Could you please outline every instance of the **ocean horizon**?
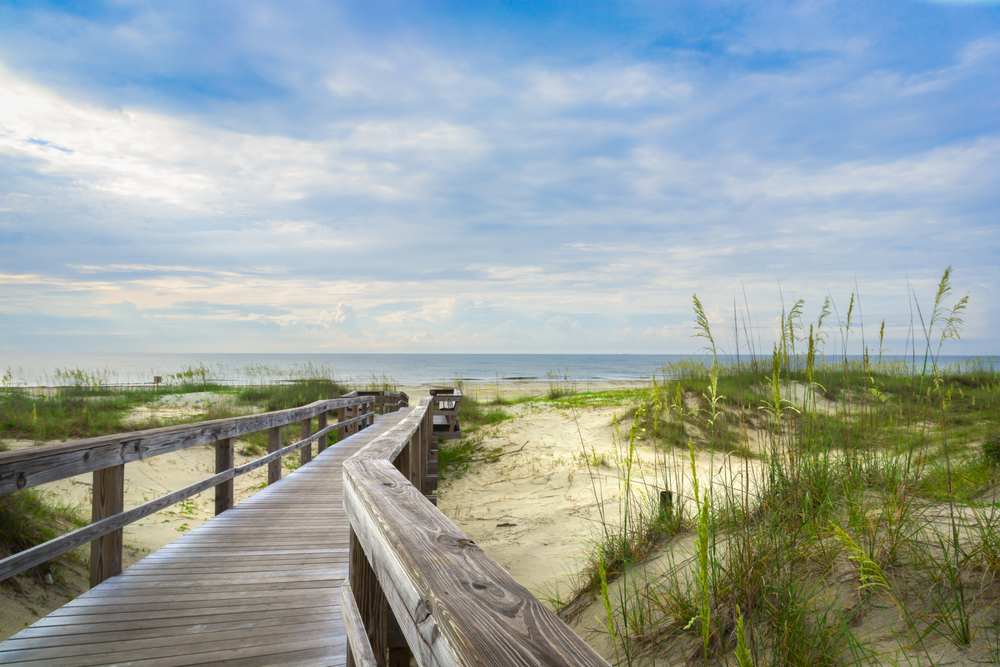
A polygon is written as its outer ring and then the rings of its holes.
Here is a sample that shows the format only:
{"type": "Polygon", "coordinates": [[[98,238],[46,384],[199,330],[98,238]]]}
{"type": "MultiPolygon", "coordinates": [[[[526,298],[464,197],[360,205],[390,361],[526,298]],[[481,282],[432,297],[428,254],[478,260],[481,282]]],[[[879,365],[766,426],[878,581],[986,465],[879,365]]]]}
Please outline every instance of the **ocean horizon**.
{"type": "MultiPolygon", "coordinates": [[[[102,384],[152,384],[157,375],[169,383],[171,378],[190,369],[198,369],[207,380],[228,384],[270,382],[297,377],[327,377],[351,384],[385,378],[397,384],[406,385],[463,381],[546,381],[555,378],[577,381],[634,381],[647,379],[671,363],[704,359],[704,354],[518,354],[300,353],[133,353],[103,354],[40,353],[0,354],[0,373],[5,373],[5,383],[15,386],[49,386],[66,383],[74,374],[95,379],[102,384]]],[[[942,355],[937,360],[942,366],[977,357],[973,355],[942,355]]],[[[828,362],[842,358],[827,355],[828,362]]],[[[903,359],[897,355],[886,359],[903,359]]],[[[919,368],[922,357],[915,360],[919,368]]]]}

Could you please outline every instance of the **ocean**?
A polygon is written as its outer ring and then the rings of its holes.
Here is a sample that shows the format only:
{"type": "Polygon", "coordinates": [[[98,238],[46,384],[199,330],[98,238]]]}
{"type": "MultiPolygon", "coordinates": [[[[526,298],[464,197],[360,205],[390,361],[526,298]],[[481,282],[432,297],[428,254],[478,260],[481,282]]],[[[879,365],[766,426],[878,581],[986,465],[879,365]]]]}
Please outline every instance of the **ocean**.
{"type": "MultiPolygon", "coordinates": [[[[297,377],[327,377],[346,382],[361,382],[384,377],[397,384],[444,383],[458,379],[467,381],[526,380],[548,381],[552,377],[575,381],[631,381],[644,379],[667,364],[685,360],[702,360],[703,355],[595,354],[229,354],[222,353],[190,354],[91,354],[26,353],[0,355],[0,374],[8,372],[5,383],[22,386],[39,386],[73,384],[73,377],[85,377],[103,384],[151,384],[157,375],[168,382],[172,375],[199,368],[197,378],[227,384],[270,382],[297,377]]],[[[966,360],[966,356],[942,356],[938,362],[943,365],[966,360]]],[[[836,358],[827,356],[828,363],[836,358]]]]}
{"type": "Polygon", "coordinates": [[[416,384],[454,381],[537,380],[548,381],[551,374],[568,380],[637,380],[649,377],[652,372],[671,362],[688,359],[700,359],[702,355],[498,354],[278,354],[87,354],[26,353],[0,355],[0,374],[9,370],[11,384],[23,386],[41,386],[72,383],[67,378],[78,371],[78,375],[97,379],[102,384],[151,384],[155,375],[166,379],[192,368],[204,370],[207,379],[225,383],[265,382],[300,376],[322,376],[344,381],[362,381],[385,377],[398,384],[416,384]]]}

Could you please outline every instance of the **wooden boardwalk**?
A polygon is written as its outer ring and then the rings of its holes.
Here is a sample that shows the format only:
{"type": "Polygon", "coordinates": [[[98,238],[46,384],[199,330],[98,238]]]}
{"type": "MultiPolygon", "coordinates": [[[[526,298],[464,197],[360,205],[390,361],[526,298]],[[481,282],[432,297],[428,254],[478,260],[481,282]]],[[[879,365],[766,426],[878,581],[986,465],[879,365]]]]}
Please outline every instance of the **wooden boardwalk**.
{"type": "Polygon", "coordinates": [[[0,664],[39,667],[118,665],[169,667],[185,665],[313,666],[346,664],[346,634],[340,612],[340,588],[348,574],[349,522],[342,503],[342,462],[405,417],[410,408],[376,417],[375,424],[326,449],[308,464],[181,537],[0,644],[0,664]]]}

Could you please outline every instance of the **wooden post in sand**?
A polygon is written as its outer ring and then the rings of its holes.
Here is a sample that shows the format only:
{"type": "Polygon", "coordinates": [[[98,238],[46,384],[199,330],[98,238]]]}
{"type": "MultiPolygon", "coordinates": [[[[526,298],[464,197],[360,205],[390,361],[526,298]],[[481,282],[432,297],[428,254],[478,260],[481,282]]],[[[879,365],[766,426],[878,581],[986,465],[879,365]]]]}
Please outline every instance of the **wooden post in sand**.
{"type": "MultiPolygon", "coordinates": [[[[349,555],[349,583],[353,591],[364,627],[364,633],[380,667],[386,667],[388,616],[388,602],[376,576],[352,528],[350,532],[349,555]]],[[[355,664],[353,657],[349,652],[349,665],[355,664]]]]}
{"type": "MultiPolygon", "coordinates": [[[[318,431],[321,431],[327,427],[328,423],[327,419],[328,417],[328,412],[324,411],[317,416],[317,427],[318,431]]],[[[321,454],[328,446],[328,438],[326,433],[319,438],[317,450],[321,454]]]]}
{"type": "MultiPolygon", "coordinates": [[[[93,485],[92,522],[96,522],[119,513],[123,511],[124,493],[124,463],[93,472],[93,485]]],[[[123,528],[115,531],[91,541],[90,585],[92,588],[122,571],[123,528]]]]}
{"type": "MultiPolygon", "coordinates": [[[[216,462],[216,474],[222,473],[234,467],[234,438],[225,438],[215,442],[216,462]]],[[[215,486],[215,514],[218,515],[232,507],[234,503],[234,479],[230,479],[215,486]]]]}
{"type": "MultiPolygon", "coordinates": [[[[337,430],[338,442],[342,441],[346,438],[348,434],[346,426],[340,426],[337,430]]],[[[338,409],[338,422],[343,423],[347,418],[347,411],[346,407],[342,407],[338,409]]]]}
{"type": "MultiPolygon", "coordinates": [[[[272,453],[281,449],[281,426],[273,427],[268,430],[268,453],[272,453]]],[[[268,463],[268,486],[281,480],[281,459],[280,457],[268,463]]]]}
{"type": "MultiPolygon", "coordinates": [[[[311,434],[311,427],[312,419],[308,418],[301,421],[301,426],[300,439],[303,440],[307,439],[311,434]]],[[[304,465],[308,463],[312,460],[312,445],[301,448],[301,454],[300,465],[304,465]]]]}

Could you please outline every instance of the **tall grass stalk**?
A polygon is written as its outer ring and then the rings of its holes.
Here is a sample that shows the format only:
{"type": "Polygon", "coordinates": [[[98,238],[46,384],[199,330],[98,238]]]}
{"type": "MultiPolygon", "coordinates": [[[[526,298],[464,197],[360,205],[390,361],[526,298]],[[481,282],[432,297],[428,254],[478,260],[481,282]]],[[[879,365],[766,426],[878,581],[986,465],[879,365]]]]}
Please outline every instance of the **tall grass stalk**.
{"type": "MultiPolygon", "coordinates": [[[[861,311],[861,292],[855,288],[842,319],[831,296],[826,298],[817,319],[806,326],[801,299],[780,316],[780,333],[769,356],[761,357],[751,314],[733,312],[737,349],[728,358],[718,346],[702,301],[694,296],[695,336],[703,339],[712,359],[668,365],[635,412],[628,439],[615,431],[625,453],[645,447],[657,453],[658,478],[671,481],[677,509],[689,503],[694,513],[643,551],[641,558],[665,559],[666,566],[640,571],[635,556],[619,558],[628,526],[641,521],[624,492],[617,520],[613,509],[602,509],[602,533],[595,562],[608,567],[595,580],[625,577],[604,609],[621,658],[629,663],[642,651],[712,664],[829,667],[887,661],[933,664],[930,647],[951,644],[967,650],[1000,653],[1000,610],[987,601],[1000,598],[1000,513],[995,508],[1000,457],[1000,374],[992,358],[947,368],[937,362],[943,341],[959,337],[967,296],[954,301],[949,268],[938,284],[930,319],[924,330],[925,364],[885,358],[886,321],[879,322],[877,351],[868,349],[861,311]],[[641,600],[645,626],[623,624],[610,618],[635,618],[641,600]],[[835,330],[839,359],[829,364],[825,351],[835,330]],[[878,600],[888,601],[898,615],[880,613],[878,600]],[[885,648],[885,637],[896,638],[897,648],[885,648]]],[[[624,491],[642,486],[628,455],[617,463],[624,491]]]]}

